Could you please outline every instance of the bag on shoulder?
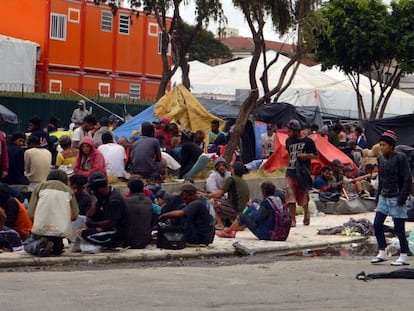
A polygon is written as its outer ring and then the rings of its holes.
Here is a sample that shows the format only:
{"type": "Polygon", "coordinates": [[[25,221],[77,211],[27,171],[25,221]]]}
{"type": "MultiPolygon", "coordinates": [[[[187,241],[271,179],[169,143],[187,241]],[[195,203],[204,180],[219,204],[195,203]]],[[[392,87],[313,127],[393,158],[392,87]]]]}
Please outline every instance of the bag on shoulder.
{"type": "Polygon", "coordinates": [[[275,224],[274,229],[269,231],[270,240],[275,241],[285,241],[289,235],[291,224],[291,216],[288,209],[286,205],[282,203],[281,199],[278,197],[268,197],[267,199],[271,206],[274,212],[275,218],[275,224]]]}

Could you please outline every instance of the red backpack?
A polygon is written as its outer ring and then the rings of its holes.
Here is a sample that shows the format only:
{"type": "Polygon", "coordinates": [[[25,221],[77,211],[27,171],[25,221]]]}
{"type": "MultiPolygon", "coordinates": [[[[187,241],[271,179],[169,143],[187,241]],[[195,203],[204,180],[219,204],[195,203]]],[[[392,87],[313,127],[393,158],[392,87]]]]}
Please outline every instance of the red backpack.
{"type": "Polygon", "coordinates": [[[285,241],[289,235],[291,224],[291,216],[285,204],[284,205],[279,197],[266,197],[271,206],[274,212],[275,218],[275,224],[274,229],[269,231],[270,240],[275,241],[285,241]]]}

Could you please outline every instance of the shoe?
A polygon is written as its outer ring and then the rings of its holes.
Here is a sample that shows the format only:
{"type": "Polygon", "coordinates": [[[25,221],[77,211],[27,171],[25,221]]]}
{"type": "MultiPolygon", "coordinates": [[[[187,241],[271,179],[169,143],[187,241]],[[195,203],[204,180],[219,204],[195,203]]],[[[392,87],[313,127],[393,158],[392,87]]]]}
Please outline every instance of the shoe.
{"type": "Polygon", "coordinates": [[[46,240],[48,239],[44,239],[47,241],[41,241],[44,242],[44,245],[41,246],[44,246],[40,248],[39,251],[39,256],[44,257],[50,256],[51,254],[51,252],[54,246],[54,243],[51,241],[46,240]]]}
{"type": "Polygon", "coordinates": [[[359,198],[363,198],[362,199],[370,197],[370,195],[367,191],[363,190],[358,194],[359,198]]]}
{"type": "Polygon", "coordinates": [[[218,230],[214,233],[219,237],[224,238],[235,238],[236,234],[236,231],[232,231],[229,233],[227,233],[222,230],[218,230]]]}
{"type": "Polygon", "coordinates": [[[372,259],[371,262],[373,264],[381,263],[385,261],[387,261],[387,259],[379,257],[376,257],[372,259]]]}
{"type": "Polygon", "coordinates": [[[402,266],[409,265],[409,263],[408,262],[397,259],[396,261],[391,262],[391,265],[394,266],[402,266]]]}

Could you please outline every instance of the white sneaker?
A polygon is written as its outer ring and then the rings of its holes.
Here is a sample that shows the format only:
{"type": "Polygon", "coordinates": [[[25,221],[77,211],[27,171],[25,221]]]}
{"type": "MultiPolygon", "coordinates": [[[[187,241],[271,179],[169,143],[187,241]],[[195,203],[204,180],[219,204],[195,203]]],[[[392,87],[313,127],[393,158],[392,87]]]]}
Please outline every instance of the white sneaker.
{"type": "Polygon", "coordinates": [[[410,264],[406,261],[400,258],[399,258],[395,261],[391,262],[391,265],[394,266],[403,266],[408,265],[410,264]]]}

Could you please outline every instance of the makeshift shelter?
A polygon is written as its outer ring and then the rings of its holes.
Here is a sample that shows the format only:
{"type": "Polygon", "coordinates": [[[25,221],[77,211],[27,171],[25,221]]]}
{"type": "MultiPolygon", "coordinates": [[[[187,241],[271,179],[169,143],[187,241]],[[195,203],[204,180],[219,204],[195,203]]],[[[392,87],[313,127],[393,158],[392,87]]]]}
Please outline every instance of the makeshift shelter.
{"type": "Polygon", "coordinates": [[[395,117],[369,121],[365,122],[365,133],[367,138],[367,142],[369,146],[371,146],[377,143],[379,138],[385,130],[393,130],[397,135],[397,145],[403,145],[414,146],[414,114],[408,114],[395,117]]]}
{"type": "Polygon", "coordinates": [[[140,113],[118,127],[113,131],[114,135],[118,138],[123,136],[129,138],[135,130],[136,131],[140,131],[142,123],[147,122],[152,122],[154,119],[153,111],[154,111],[155,104],[153,104],[140,113]]]}
{"type": "MultiPolygon", "coordinates": [[[[312,138],[318,151],[319,158],[311,161],[311,175],[319,175],[320,169],[324,166],[331,166],[332,161],[336,159],[340,160],[344,166],[350,166],[356,170],[357,168],[353,161],[348,156],[333,145],[328,142],[325,138],[318,134],[312,134],[308,137],[312,138]]],[[[288,153],[286,149],[286,140],[289,136],[282,131],[278,131],[275,136],[274,153],[262,167],[267,171],[273,171],[281,167],[287,167],[288,159],[288,153]]]]}

